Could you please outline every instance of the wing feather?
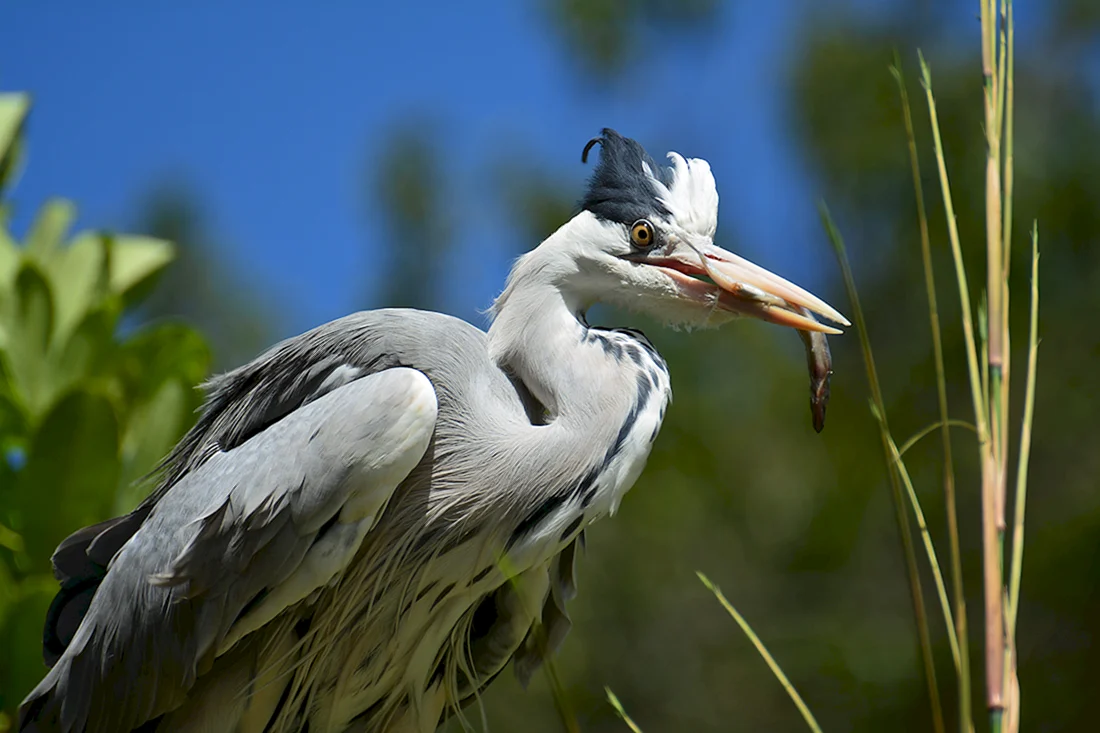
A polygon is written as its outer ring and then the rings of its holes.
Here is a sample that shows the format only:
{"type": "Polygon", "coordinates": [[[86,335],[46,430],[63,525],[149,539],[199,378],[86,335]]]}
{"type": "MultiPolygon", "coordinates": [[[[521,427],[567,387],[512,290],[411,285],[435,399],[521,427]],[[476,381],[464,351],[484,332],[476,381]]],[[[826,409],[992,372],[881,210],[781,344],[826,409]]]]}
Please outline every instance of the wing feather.
{"type": "MultiPolygon", "coordinates": [[[[331,580],[346,566],[398,485],[423,457],[434,430],[438,402],[430,380],[416,369],[394,368],[364,376],[351,372],[334,379],[332,367],[307,370],[302,383],[307,391],[320,389],[327,369],[328,393],[319,396],[305,395],[297,408],[283,411],[271,400],[260,400],[267,414],[253,435],[240,427],[249,421],[230,420],[229,438],[199,464],[181,476],[151,504],[139,528],[113,557],[78,629],[56,665],[24,703],[21,729],[45,728],[94,733],[131,729],[181,705],[197,677],[244,635],[264,625],[331,580]]],[[[103,532],[79,535],[59,556],[61,567],[81,570],[78,547],[91,547],[103,532]]],[[[241,399],[223,408],[240,411],[241,399]]]]}

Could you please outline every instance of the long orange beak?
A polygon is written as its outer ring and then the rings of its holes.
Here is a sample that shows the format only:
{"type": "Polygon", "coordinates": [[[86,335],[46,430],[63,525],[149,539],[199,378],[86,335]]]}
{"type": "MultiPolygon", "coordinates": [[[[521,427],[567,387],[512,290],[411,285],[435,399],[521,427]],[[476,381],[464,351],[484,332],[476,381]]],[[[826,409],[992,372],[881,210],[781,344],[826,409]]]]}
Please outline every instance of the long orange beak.
{"type": "Polygon", "coordinates": [[[841,334],[841,330],[821,323],[799,311],[804,309],[843,326],[851,326],[850,321],[822,300],[800,287],[741,257],[711,244],[693,244],[672,256],[647,260],[649,264],[659,266],[687,292],[696,293],[707,285],[698,276],[708,276],[718,288],[718,306],[723,309],[759,319],[764,321],[805,331],[814,331],[830,334],[841,334]]]}

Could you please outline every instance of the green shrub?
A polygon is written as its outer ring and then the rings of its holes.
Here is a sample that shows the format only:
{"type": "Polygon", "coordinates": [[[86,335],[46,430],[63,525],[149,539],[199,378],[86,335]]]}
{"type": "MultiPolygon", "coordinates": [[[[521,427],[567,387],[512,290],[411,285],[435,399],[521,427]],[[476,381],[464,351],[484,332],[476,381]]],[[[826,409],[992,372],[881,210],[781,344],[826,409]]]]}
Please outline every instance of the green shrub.
{"type": "MultiPolygon", "coordinates": [[[[57,587],[48,562],[54,547],[72,531],[132,508],[148,488],[142,480],[190,425],[201,398],[193,386],[206,375],[210,358],[205,340],[194,329],[179,323],[137,324],[129,313],[175,255],[171,244],[157,239],[86,231],[67,238],[77,212],[71,202],[51,199],[42,208],[20,244],[9,232],[4,192],[22,165],[22,129],[30,104],[26,94],[0,94],[0,452],[0,710],[12,715],[20,700],[46,671],[40,653],[42,619],[57,587]]],[[[10,723],[0,711],[0,731],[10,723]]]]}

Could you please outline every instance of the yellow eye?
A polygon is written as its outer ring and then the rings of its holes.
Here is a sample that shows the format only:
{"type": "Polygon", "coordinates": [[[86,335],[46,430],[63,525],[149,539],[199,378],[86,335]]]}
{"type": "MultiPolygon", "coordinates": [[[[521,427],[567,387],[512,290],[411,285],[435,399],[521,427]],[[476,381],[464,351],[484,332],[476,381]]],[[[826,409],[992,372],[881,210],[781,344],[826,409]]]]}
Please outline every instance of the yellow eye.
{"type": "Polygon", "coordinates": [[[631,240],[636,247],[644,248],[649,247],[654,243],[654,230],[652,224],[647,220],[642,219],[635,222],[631,228],[631,240]]]}

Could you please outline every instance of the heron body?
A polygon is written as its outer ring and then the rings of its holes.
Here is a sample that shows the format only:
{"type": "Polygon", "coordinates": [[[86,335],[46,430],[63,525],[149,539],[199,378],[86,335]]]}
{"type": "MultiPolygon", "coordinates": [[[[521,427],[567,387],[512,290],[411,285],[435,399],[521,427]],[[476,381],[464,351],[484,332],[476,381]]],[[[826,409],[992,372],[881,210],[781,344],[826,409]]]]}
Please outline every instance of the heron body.
{"type": "Polygon", "coordinates": [[[77,532],[59,547],[53,559],[61,589],[47,619],[44,648],[50,671],[21,707],[22,731],[342,731],[427,733],[475,699],[509,662],[524,683],[571,627],[565,605],[575,593],[574,562],[588,524],[614,512],[645,464],[671,396],[666,363],[639,331],[591,327],[584,314],[595,301],[611,302],[689,325],[716,325],[743,313],[805,330],[834,331],[799,313],[804,307],[843,323],[838,313],[795,286],[710,244],[717,221],[717,193],[705,162],[673,157],[673,168],[660,168],[636,143],[605,129],[600,162],[578,215],[515,264],[486,333],[452,316],[393,308],[350,315],[283,342],[249,364],[210,381],[204,414],[165,462],[159,486],[133,513],[77,532]]]}

